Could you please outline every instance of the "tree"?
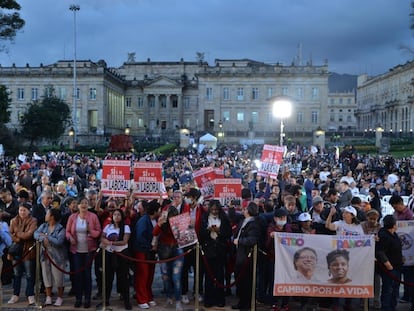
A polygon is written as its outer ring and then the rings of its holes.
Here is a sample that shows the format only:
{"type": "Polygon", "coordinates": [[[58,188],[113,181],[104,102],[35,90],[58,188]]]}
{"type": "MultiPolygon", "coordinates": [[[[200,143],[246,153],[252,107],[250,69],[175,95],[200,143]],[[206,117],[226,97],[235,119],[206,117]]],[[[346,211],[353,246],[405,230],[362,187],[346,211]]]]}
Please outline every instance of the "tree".
{"type": "Polygon", "coordinates": [[[40,102],[36,102],[29,105],[27,112],[23,116],[21,122],[21,132],[22,136],[29,140],[31,145],[37,140],[44,139],[51,141],[56,140],[63,134],[69,122],[70,116],[70,107],[62,100],[53,95],[52,96],[46,97],[40,102]]]}
{"type": "MultiPolygon", "coordinates": [[[[21,6],[14,0],[0,0],[0,40],[7,41],[7,40],[12,41],[15,37],[18,31],[24,27],[25,22],[20,16],[19,12],[15,12],[21,10],[21,6]]],[[[4,44],[0,44],[0,49],[4,49],[4,44]]]]}
{"type": "Polygon", "coordinates": [[[10,104],[12,100],[9,96],[10,95],[5,85],[0,85],[0,124],[5,124],[9,122],[10,120],[11,111],[9,110],[10,108],[10,104]]]}

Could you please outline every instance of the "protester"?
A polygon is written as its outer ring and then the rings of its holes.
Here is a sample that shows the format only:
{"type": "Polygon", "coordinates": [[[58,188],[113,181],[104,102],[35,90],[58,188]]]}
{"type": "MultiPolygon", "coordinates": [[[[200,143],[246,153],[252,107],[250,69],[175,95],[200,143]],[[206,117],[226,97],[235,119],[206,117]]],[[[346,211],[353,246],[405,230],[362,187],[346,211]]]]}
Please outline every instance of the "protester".
{"type": "Polygon", "coordinates": [[[76,299],[74,307],[76,308],[80,308],[82,304],[82,298],[84,298],[84,308],[89,308],[91,305],[91,292],[92,286],[91,269],[91,265],[97,246],[97,240],[101,233],[101,228],[98,217],[93,213],[88,211],[88,200],[81,196],[78,200],[78,212],[70,216],[66,228],[66,237],[69,241],[70,245],[70,251],[73,255],[74,270],[79,272],[75,274],[75,293],[76,299]]]}
{"type": "Polygon", "coordinates": [[[227,216],[224,212],[220,203],[218,200],[210,200],[208,212],[203,215],[200,231],[200,240],[206,261],[205,291],[204,302],[205,307],[209,308],[213,306],[224,307],[225,303],[225,293],[224,288],[219,286],[219,284],[224,284],[224,270],[226,259],[227,244],[231,237],[232,233],[230,222],[227,216]]]}
{"type": "Polygon", "coordinates": [[[10,225],[10,232],[12,237],[13,243],[15,243],[21,247],[19,251],[13,254],[10,247],[8,255],[10,260],[12,260],[14,268],[13,291],[13,295],[8,302],[8,304],[13,304],[19,301],[21,286],[21,281],[24,273],[26,280],[26,288],[25,292],[30,307],[35,305],[34,289],[35,281],[35,260],[36,254],[34,245],[35,245],[33,234],[37,227],[37,222],[35,218],[30,215],[30,204],[24,203],[19,206],[18,215],[11,220],[10,225]]]}
{"type": "Polygon", "coordinates": [[[116,209],[112,214],[112,223],[105,226],[102,232],[101,245],[106,248],[105,257],[106,264],[104,267],[106,284],[105,300],[106,298],[105,305],[109,305],[115,272],[117,276],[117,284],[124,301],[124,306],[127,311],[133,309],[130,303],[129,286],[129,264],[127,259],[115,253],[119,253],[125,256],[129,256],[130,254],[128,247],[128,242],[131,232],[130,227],[125,224],[125,217],[123,211],[120,209],[116,209]]]}
{"type": "Polygon", "coordinates": [[[62,271],[65,267],[68,252],[67,249],[65,229],[59,222],[61,218],[61,212],[57,209],[49,209],[46,214],[45,221],[34,233],[34,238],[41,243],[42,247],[46,254],[42,251],[41,254],[41,267],[43,282],[45,287],[46,295],[45,305],[52,305],[52,287],[54,284],[57,288],[57,297],[54,303],[54,306],[60,306],[63,304],[64,282],[64,275],[62,271]]]}

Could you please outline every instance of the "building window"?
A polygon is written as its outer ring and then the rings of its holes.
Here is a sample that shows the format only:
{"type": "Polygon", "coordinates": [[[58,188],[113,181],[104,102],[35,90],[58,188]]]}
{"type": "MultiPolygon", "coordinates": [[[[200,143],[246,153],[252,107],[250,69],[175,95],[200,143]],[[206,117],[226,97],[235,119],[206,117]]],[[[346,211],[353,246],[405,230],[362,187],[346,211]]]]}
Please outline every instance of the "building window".
{"type": "Polygon", "coordinates": [[[230,112],[228,111],[224,111],[223,114],[223,121],[230,121],[230,112]]]}
{"type": "Polygon", "coordinates": [[[298,89],[297,87],[297,97],[301,99],[304,97],[303,88],[299,87],[298,89]]]}
{"type": "Polygon", "coordinates": [[[252,112],[251,115],[251,122],[255,124],[259,122],[259,116],[258,112],[252,112]]]}
{"type": "Polygon", "coordinates": [[[303,112],[297,112],[297,117],[296,115],[297,123],[303,123],[303,112]]]}
{"type": "Polygon", "coordinates": [[[156,97],[152,96],[148,98],[148,104],[149,108],[154,108],[155,106],[155,98],[156,97]]]}
{"type": "Polygon", "coordinates": [[[48,98],[52,97],[53,95],[53,87],[51,86],[46,86],[45,89],[45,97],[48,98]]]}
{"type": "Polygon", "coordinates": [[[339,100],[339,104],[343,104],[343,99],[341,97],[339,100]]]}
{"type": "Polygon", "coordinates": [[[267,97],[270,98],[273,96],[273,88],[272,87],[268,87],[267,92],[267,97]]]}
{"type": "Polygon", "coordinates": [[[144,104],[143,106],[143,98],[142,97],[138,97],[138,108],[143,108],[144,104]]]}
{"type": "Polygon", "coordinates": [[[317,124],[318,122],[318,112],[316,111],[312,111],[311,116],[311,123],[313,124],[317,124]]]}
{"type": "Polygon", "coordinates": [[[351,122],[352,121],[352,117],[353,116],[349,115],[347,117],[347,122],[351,122]]]}
{"type": "Polygon", "coordinates": [[[17,100],[24,100],[24,89],[22,88],[18,88],[17,91],[17,100]]]}
{"type": "Polygon", "coordinates": [[[319,88],[312,88],[312,99],[318,99],[319,97],[319,88]]]}
{"type": "Polygon", "coordinates": [[[244,89],[242,88],[237,88],[237,100],[242,101],[240,100],[244,100],[244,89]]]}
{"type": "Polygon", "coordinates": [[[76,93],[75,97],[78,101],[80,98],[80,88],[77,88],[76,91],[76,93]]]}
{"type": "Polygon", "coordinates": [[[185,109],[189,109],[190,107],[190,98],[188,97],[184,97],[184,107],[185,109]]]}
{"type": "Polygon", "coordinates": [[[330,99],[330,104],[333,105],[335,104],[335,99],[331,98],[333,99],[330,99]]]}
{"type": "Polygon", "coordinates": [[[132,98],[130,97],[126,97],[125,100],[125,105],[127,108],[131,108],[132,102],[132,98]]]}
{"type": "Polygon", "coordinates": [[[59,90],[59,98],[63,100],[64,99],[66,99],[66,88],[62,87],[60,87],[59,90]]]}
{"type": "Polygon", "coordinates": [[[259,89],[257,87],[253,87],[255,88],[252,88],[252,100],[258,100],[259,98],[259,89]]]}
{"type": "Polygon", "coordinates": [[[176,97],[172,97],[171,101],[172,99],[172,108],[178,108],[178,98],[176,97]]]}
{"type": "Polygon", "coordinates": [[[31,91],[31,99],[34,100],[38,100],[38,88],[32,88],[31,91]]]}
{"type": "Polygon", "coordinates": [[[213,89],[211,87],[207,87],[206,90],[206,100],[212,100],[213,98],[213,89]]]}
{"type": "Polygon", "coordinates": [[[89,99],[92,100],[96,100],[97,95],[97,91],[96,88],[90,88],[89,91],[89,99]]]}
{"type": "Polygon", "coordinates": [[[142,118],[138,118],[138,127],[140,128],[144,127],[144,120],[142,118]]]}
{"type": "Polygon", "coordinates": [[[160,102],[161,108],[166,108],[167,106],[167,100],[166,96],[162,96],[161,98],[160,96],[160,102]]]}
{"type": "Polygon", "coordinates": [[[223,88],[223,100],[230,100],[230,89],[228,87],[224,87],[226,88],[223,88]]]}
{"type": "Polygon", "coordinates": [[[237,121],[242,122],[244,121],[244,112],[237,112],[237,121]]]}
{"type": "Polygon", "coordinates": [[[348,98],[347,100],[347,104],[350,105],[351,105],[352,101],[351,98],[348,98]]]}
{"type": "Polygon", "coordinates": [[[283,95],[287,96],[288,94],[288,88],[286,87],[282,87],[282,95],[283,95]]]}
{"type": "Polygon", "coordinates": [[[332,113],[330,115],[330,121],[333,122],[335,121],[335,115],[336,114],[332,113]]]}

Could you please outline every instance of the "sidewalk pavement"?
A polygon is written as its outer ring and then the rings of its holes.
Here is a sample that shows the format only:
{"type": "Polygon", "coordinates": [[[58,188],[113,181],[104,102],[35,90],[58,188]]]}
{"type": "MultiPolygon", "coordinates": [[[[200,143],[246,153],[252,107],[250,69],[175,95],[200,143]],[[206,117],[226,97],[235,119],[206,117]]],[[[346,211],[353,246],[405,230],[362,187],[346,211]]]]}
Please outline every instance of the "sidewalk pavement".
{"type": "MultiPolygon", "coordinates": [[[[110,300],[110,305],[104,309],[95,307],[102,301],[98,300],[92,300],[91,308],[87,309],[80,308],[74,309],[75,296],[68,296],[67,294],[71,286],[67,276],[66,281],[65,294],[63,298],[63,304],[61,307],[49,306],[28,306],[27,299],[24,294],[25,284],[23,277],[21,294],[19,302],[15,304],[6,304],[13,292],[11,283],[2,287],[3,297],[0,296],[2,303],[0,309],[6,311],[29,310],[40,309],[58,311],[81,311],[90,310],[111,311],[125,310],[124,305],[116,293],[116,287],[115,283],[110,300]]],[[[171,311],[175,310],[175,305],[168,307],[163,307],[166,299],[162,292],[162,281],[158,266],[156,268],[156,274],[154,279],[153,290],[157,306],[147,309],[150,311],[157,311],[166,310],[171,311]]],[[[226,306],[222,308],[217,307],[205,308],[203,303],[200,301],[198,310],[216,310],[227,311],[232,310],[230,306],[237,304],[238,300],[235,294],[235,289],[233,286],[232,291],[233,295],[226,297],[226,306]]],[[[291,299],[289,311],[309,311],[313,309],[301,309],[299,303],[296,299],[291,299]]],[[[183,305],[184,311],[190,311],[197,310],[193,298],[189,304],[183,305]]],[[[410,310],[411,304],[406,302],[405,304],[398,304],[397,311],[406,311],[410,310]]],[[[263,310],[270,311],[272,307],[264,304],[256,303],[256,310],[261,311],[263,310]]],[[[134,311],[141,310],[138,306],[135,298],[131,298],[131,303],[134,311]]],[[[44,294],[40,294],[39,299],[40,304],[44,302],[45,298],[44,294]]],[[[355,311],[364,310],[362,306],[356,305],[354,307],[355,311]]],[[[189,276],[189,285],[191,289],[193,282],[193,277],[189,276]]],[[[331,309],[321,307],[319,311],[327,311],[331,309]]],[[[97,292],[94,286],[92,296],[97,292]]],[[[374,308],[369,308],[369,310],[374,310],[374,308]]],[[[132,287],[130,292],[133,293],[132,287]]],[[[95,286],[95,282],[92,283],[95,286]]]]}

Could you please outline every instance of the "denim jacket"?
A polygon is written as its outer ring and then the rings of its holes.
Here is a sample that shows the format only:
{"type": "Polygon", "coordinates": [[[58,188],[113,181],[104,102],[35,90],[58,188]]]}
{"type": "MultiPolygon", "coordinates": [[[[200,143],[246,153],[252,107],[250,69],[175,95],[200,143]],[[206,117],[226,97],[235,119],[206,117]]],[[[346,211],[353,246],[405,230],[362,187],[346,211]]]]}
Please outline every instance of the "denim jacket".
{"type": "Polygon", "coordinates": [[[3,256],[4,252],[4,249],[10,246],[12,242],[11,236],[9,230],[9,228],[6,222],[2,221],[0,221],[0,257],[3,256]]]}
{"type": "MultiPolygon", "coordinates": [[[[49,255],[55,263],[61,265],[65,263],[67,258],[68,250],[68,246],[66,240],[66,235],[65,228],[59,223],[56,224],[54,229],[50,234],[48,231],[48,227],[49,227],[48,223],[43,223],[34,233],[34,239],[42,243],[42,250],[46,248],[45,247],[42,242],[43,242],[44,237],[41,233],[46,234],[49,241],[49,246],[46,250],[49,255]]],[[[42,251],[40,257],[41,255],[41,261],[45,261],[47,259],[43,251],[42,251]]]]}

